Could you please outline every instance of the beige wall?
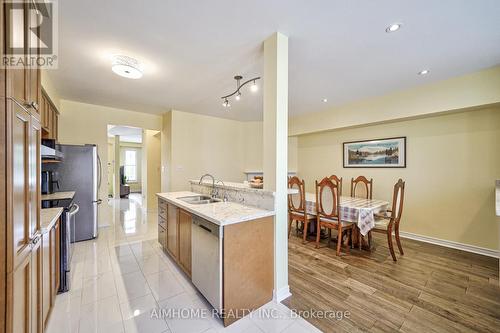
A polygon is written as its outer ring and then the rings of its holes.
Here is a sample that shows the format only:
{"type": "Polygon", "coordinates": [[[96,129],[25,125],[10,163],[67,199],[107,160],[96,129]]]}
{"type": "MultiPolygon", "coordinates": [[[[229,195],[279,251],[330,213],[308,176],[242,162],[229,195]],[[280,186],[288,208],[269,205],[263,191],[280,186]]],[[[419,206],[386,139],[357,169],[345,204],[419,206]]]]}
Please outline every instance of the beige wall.
{"type": "Polygon", "coordinates": [[[144,204],[148,210],[153,211],[157,209],[157,202],[156,193],[161,192],[161,178],[160,167],[161,161],[160,157],[161,147],[160,131],[144,130],[143,133],[142,176],[143,184],[142,189],[143,193],[142,194],[144,204]]]}
{"type": "Polygon", "coordinates": [[[57,92],[53,84],[53,82],[50,76],[50,70],[41,70],[41,82],[42,86],[52,101],[59,110],[60,108],[60,103],[61,99],[59,94],[57,92]]]}
{"type": "MultiPolygon", "coordinates": [[[[244,136],[243,144],[244,148],[244,171],[250,171],[254,172],[263,170],[263,122],[243,122],[242,125],[244,136]]],[[[295,172],[297,169],[297,144],[298,142],[297,137],[289,137],[288,142],[288,168],[289,172],[295,172]]]]}
{"type": "MultiPolygon", "coordinates": [[[[243,122],[172,110],[163,115],[162,145],[162,191],[189,190],[189,180],[198,178],[205,173],[212,173],[217,179],[240,182],[246,180],[245,171],[263,171],[263,122],[243,122]]],[[[290,137],[289,142],[289,171],[297,171],[297,137],[290,137]]]]}
{"type": "Polygon", "coordinates": [[[410,119],[416,117],[426,116],[437,113],[484,106],[500,102],[500,66],[459,77],[421,86],[408,90],[396,92],[382,96],[363,100],[333,108],[328,111],[308,113],[304,115],[289,118],[289,135],[291,136],[322,131],[404,119],[410,119]]]}
{"type": "Polygon", "coordinates": [[[242,143],[243,136],[241,131],[240,122],[236,121],[171,110],[171,147],[170,190],[174,191],[189,189],[189,180],[198,178],[205,173],[213,174],[218,179],[229,181],[243,181],[242,164],[242,143]]]}
{"type": "MultiPolygon", "coordinates": [[[[138,127],[155,130],[161,130],[161,116],[89,104],[65,100],[60,100],[59,134],[59,142],[67,144],[97,144],[100,157],[103,165],[103,169],[107,170],[108,161],[112,161],[112,157],[108,158],[108,151],[107,146],[108,142],[107,129],[107,125],[121,125],[138,127]]],[[[101,186],[100,193],[100,198],[105,199],[108,195],[108,190],[107,186],[101,186]]],[[[103,176],[102,184],[108,184],[108,173],[104,171],[103,176]]]]}
{"type": "Polygon", "coordinates": [[[162,119],[161,142],[161,192],[166,192],[170,191],[172,162],[171,160],[172,142],[172,110],[163,114],[162,119]]]}
{"type": "Polygon", "coordinates": [[[243,171],[263,171],[263,122],[243,122],[241,125],[244,134],[243,147],[243,171]]]}
{"type": "Polygon", "coordinates": [[[405,205],[401,227],[403,231],[496,250],[499,242],[494,213],[494,180],[500,178],[500,107],[491,108],[398,122],[331,131],[300,136],[298,140],[298,166],[299,176],[305,178],[307,191],[314,192],[314,180],[333,173],[344,177],[344,188],[348,188],[351,177],[363,175],[374,179],[374,198],[391,200],[392,186],[401,176],[406,182],[405,205]],[[342,143],[347,141],[382,138],[397,136],[407,136],[407,169],[343,169],[342,164],[342,143]]]}

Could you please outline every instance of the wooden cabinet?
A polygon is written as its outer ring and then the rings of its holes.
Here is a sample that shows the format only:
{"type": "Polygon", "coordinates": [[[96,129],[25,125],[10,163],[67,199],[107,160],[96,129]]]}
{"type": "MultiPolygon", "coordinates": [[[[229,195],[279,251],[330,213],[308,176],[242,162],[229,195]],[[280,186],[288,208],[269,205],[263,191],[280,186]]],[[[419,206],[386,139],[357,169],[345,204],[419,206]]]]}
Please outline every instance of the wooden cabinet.
{"type": "Polygon", "coordinates": [[[10,139],[10,143],[7,148],[7,193],[8,197],[7,216],[7,296],[7,332],[31,332],[32,322],[30,314],[32,313],[31,302],[33,294],[38,290],[31,289],[38,286],[37,281],[32,281],[32,278],[37,276],[39,267],[38,265],[33,268],[32,257],[37,257],[32,252],[36,240],[39,224],[39,214],[37,210],[37,186],[37,177],[33,174],[40,171],[34,151],[39,145],[36,141],[36,133],[33,133],[32,116],[18,102],[11,99],[7,104],[7,116],[10,120],[10,125],[7,129],[7,135],[10,139]]]}
{"type": "MultiPolygon", "coordinates": [[[[43,245],[40,239],[40,176],[41,172],[40,149],[41,132],[40,117],[41,90],[40,85],[40,69],[35,66],[20,65],[15,68],[0,68],[0,140],[2,147],[0,151],[1,166],[0,197],[3,201],[0,210],[2,216],[0,224],[6,237],[1,239],[7,255],[0,260],[5,266],[0,271],[0,285],[5,286],[0,293],[1,310],[4,314],[0,320],[0,332],[33,333],[43,331],[41,310],[42,306],[43,245]]],[[[30,10],[30,6],[37,6],[33,1],[20,2],[20,7],[6,11],[5,0],[1,0],[0,9],[0,40],[2,45],[0,52],[2,57],[8,46],[15,45],[16,49],[29,57],[38,52],[35,39],[31,38],[32,31],[29,27],[36,27],[39,13],[35,10],[30,10]]]]}
{"type": "Polygon", "coordinates": [[[191,214],[179,208],[179,259],[178,257],[179,264],[186,274],[191,277],[191,230],[192,218],[191,214]]]}
{"type": "Polygon", "coordinates": [[[42,321],[44,328],[46,325],[50,309],[51,307],[51,290],[50,286],[51,276],[51,272],[50,241],[50,233],[48,232],[42,235],[42,301],[42,312],[41,310],[42,317],[42,321]]]}
{"type": "MultiPolygon", "coordinates": [[[[225,327],[239,319],[249,310],[254,310],[271,301],[273,296],[274,278],[274,250],[273,246],[274,232],[274,226],[273,217],[264,217],[243,222],[220,226],[224,236],[219,238],[217,247],[207,246],[208,252],[220,251],[215,259],[220,260],[220,267],[222,275],[219,280],[221,284],[222,310],[221,314],[225,327]],[[229,313],[237,314],[233,316],[223,316],[229,313]]],[[[201,268],[194,272],[198,277],[192,280],[196,286],[196,280],[207,279],[207,270],[203,268],[201,264],[207,261],[207,257],[194,257],[197,266],[192,266],[193,259],[192,254],[200,256],[203,252],[203,248],[192,253],[192,235],[194,230],[195,240],[197,230],[207,236],[201,229],[192,229],[193,214],[181,208],[166,202],[160,199],[159,206],[167,205],[167,219],[166,223],[167,243],[166,250],[182,270],[190,277],[192,276],[192,267],[201,268]]],[[[163,217],[159,214],[159,242],[162,244],[165,230],[161,225],[164,221],[163,217]]],[[[200,237],[197,244],[209,244],[200,237]]],[[[213,237],[212,233],[209,237],[213,237]]]]}
{"type": "Polygon", "coordinates": [[[165,221],[168,217],[167,212],[167,204],[164,200],[160,199],[158,201],[158,213],[159,217],[163,218],[165,221]]]}
{"type": "Polygon", "coordinates": [[[159,223],[158,228],[158,241],[163,250],[167,249],[166,248],[166,231],[159,223]]]}
{"type": "Polygon", "coordinates": [[[167,250],[176,261],[178,257],[178,210],[176,206],[168,204],[167,209],[167,216],[168,214],[166,233],[167,233],[166,242],[166,246],[167,250]]]}
{"type": "Polygon", "coordinates": [[[59,112],[55,106],[46,92],[42,88],[40,109],[41,111],[41,123],[43,131],[43,139],[51,139],[58,140],[58,124],[59,112]]]}
{"type": "Polygon", "coordinates": [[[60,253],[59,244],[60,220],[58,220],[53,227],[42,235],[41,249],[42,267],[42,271],[41,275],[42,281],[42,306],[41,304],[42,323],[43,327],[46,327],[50,312],[54,304],[57,293],[59,281],[59,277],[60,253]]]}
{"type": "MultiPolygon", "coordinates": [[[[29,94],[27,102],[35,113],[38,114],[38,119],[40,119],[41,105],[41,71],[39,67],[34,64],[29,67],[28,95],[29,94]]],[[[29,30],[36,35],[40,35],[41,34],[39,21],[43,19],[41,11],[31,9],[28,13],[27,17],[29,24],[29,30]]],[[[40,50],[41,42],[39,38],[27,38],[27,44],[29,45],[30,57],[33,59],[37,57],[41,54],[40,50]]],[[[36,1],[31,1],[28,6],[37,6],[36,1]]]]}
{"type": "Polygon", "coordinates": [[[168,252],[173,259],[178,262],[181,267],[187,275],[191,276],[191,229],[192,217],[190,213],[175,206],[159,198],[158,207],[159,207],[158,216],[158,241],[164,250],[168,252]]]}
{"type": "Polygon", "coordinates": [[[38,120],[31,116],[30,129],[30,143],[29,147],[30,163],[30,173],[29,178],[30,192],[30,234],[33,240],[31,245],[32,249],[31,296],[31,333],[42,332],[43,328],[42,318],[39,314],[39,310],[42,306],[42,251],[40,237],[40,228],[41,190],[41,154],[40,150],[41,132],[41,128],[38,120]]]}
{"type": "MultiPolygon", "coordinates": [[[[40,113],[41,93],[40,89],[41,79],[41,74],[40,70],[36,65],[36,58],[40,53],[40,42],[38,38],[32,38],[33,33],[39,33],[39,31],[33,31],[33,29],[40,30],[38,21],[41,19],[41,12],[37,10],[30,10],[30,6],[36,6],[36,3],[32,1],[24,1],[24,5],[8,12],[4,15],[6,22],[5,45],[15,45],[17,50],[16,54],[24,54],[28,57],[35,60],[32,65],[20,64],[16,64],[16,68],[7,70],[7,76],[9,85],[7,95],[15,100],[23,106],[29,109],[37,119],[40,119],[40,113]]],[[[7,1],[2,1],[2,4],[7,1]]]]}
{"type": "MultiPolygon", "coordinates": [[[[23,54],[28,54],[28,44],[27,42],[29,34],[28,17],[29,10],[28,3],[25,3],[23,7],[18,9],[15,15],[12,11],[2,16],[5,18],[5,26],[4,47],[11,45],[16,45],[16,48],[23,54]]],[[[15,69],[10,69],[6,71],[10,87],[7,88],[7,96],[12,98],[22,105],[27,105],[30,97],[29,91],[30,87],[30,77],[29,68],[23,64],[19,64],[15,69]]],[[[2,1],[2,8],[5,9],[4,4],[8,1],[2,1]]]]}
{"type": "Polygon", "coordinates": [[[32,249],[31,261],[32,265],[31,276],[31,332],[34,333],[36,332],[41,333],[43,330],[43,326],[42,317],[40,314],[40,309],[42,309],[42,292],[43,288],[42,283],[42,264],[43,256],[42,252],[41,239],[40,239],[33,244],[32,249]]]}

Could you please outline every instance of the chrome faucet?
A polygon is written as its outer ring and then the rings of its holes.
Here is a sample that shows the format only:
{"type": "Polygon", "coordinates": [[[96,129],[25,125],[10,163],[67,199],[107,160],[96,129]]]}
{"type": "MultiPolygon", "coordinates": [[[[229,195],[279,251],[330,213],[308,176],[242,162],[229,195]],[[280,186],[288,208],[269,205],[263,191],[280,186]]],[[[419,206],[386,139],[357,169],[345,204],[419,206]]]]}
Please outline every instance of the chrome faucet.
{"type": "Polygon", "coordinates": [[[221,183],[222,184],[224,189],[224,193],[223,198],[222,196],[224,202],[227,202],[228,201],[227,192],[227,188],[226,190],[225,185],[223,181],[221,180],[217,180],[216,184],[217,183],[221,183]]]}
{"type": "Polygon", "coordinates": [[[207,173],[207,174],[202,175],[199,181],[200,186],[202,184],[202,180],[206,177],[210,177],[212,180],[212,187],[211,196],[212,198],[215,197],[215,179],[212,175],[207,173]]]}

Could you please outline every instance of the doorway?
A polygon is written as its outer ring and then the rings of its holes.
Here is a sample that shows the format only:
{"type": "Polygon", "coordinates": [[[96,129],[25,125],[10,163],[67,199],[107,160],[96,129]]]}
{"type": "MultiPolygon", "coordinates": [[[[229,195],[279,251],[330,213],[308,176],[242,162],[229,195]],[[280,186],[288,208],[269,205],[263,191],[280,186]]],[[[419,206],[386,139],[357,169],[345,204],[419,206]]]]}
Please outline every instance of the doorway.
{"type": "Polygon", "coordinates": [[[161,148],[160,131],[145,129],[137,127],[118,125],[108,125],[108,147],[107,151],[108,155],[107,175],[108,197],[116,199],[127,199],[132,194],[141,196],[143,209],[156,211],[157,207],[156,198],[156,193],[160,192],[161,179],[160,168],[160,154],[161,148]]]}

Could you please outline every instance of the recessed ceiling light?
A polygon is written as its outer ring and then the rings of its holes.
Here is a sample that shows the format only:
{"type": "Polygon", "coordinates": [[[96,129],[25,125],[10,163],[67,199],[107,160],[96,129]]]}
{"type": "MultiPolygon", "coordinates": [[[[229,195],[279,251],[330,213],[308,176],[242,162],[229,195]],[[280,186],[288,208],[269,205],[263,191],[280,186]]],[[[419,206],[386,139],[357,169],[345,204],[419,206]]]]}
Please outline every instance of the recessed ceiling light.
{"type": "Polygon", "coordinates": [[[394,32],[400,29],[401,28],[401,24],[399,23],[394,23],[390,25],[386,28],[385,32],[386,31],[388,33],[394,32]]]}
{"type": "Polygon", "coordinates": [[[418,71],[418,75],[425,75],[429,73],[429,70],[425,69],[423,70],[419,72],[418,71]]]}
{"type": "Polygon", "coordinates": [[[325,103],[328,102],[328,101],[325,97],[322,101],[325,103]]]}
{"type": "Polygon", "coordinates": [[[141,64],[135,59],[127,56],[121,55],[114,55],[112,62],[112,71],[118,75],[128,78],[133,79],[138,79],[142,77],[143,73],[141,64]]]}

